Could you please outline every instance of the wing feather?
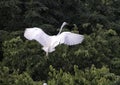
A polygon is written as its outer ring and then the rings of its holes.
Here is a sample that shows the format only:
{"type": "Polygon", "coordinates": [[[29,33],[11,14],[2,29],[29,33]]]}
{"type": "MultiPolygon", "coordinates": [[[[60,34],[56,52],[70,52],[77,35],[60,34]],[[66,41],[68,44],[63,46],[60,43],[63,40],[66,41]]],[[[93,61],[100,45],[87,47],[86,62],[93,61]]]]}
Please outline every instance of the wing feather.
{"type": "Polygon", "coordinates": [[[39,42],[42,46],[48,46],[50,41],[50,36],[45,33],[42,29],[35,27],[33,28],[27,28],[24,33],[24,37],[28,39],[29,40],[35,40],[39,42]]]}
{"type": "Polygon", "coordinates": [[[64,32],[59,35],[60,43],[61,44],[74,45],[79,44],[83,41],[84,37],[83,35],[73,33],[69,32],[64,32]]]}

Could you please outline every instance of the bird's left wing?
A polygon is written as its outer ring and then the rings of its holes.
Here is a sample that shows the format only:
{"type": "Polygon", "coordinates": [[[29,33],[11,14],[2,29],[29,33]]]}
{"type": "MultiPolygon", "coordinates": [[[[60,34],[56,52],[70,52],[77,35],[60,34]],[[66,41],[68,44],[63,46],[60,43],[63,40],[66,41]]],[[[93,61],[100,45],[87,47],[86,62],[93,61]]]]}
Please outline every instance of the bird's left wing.
{"type": "Polygon", "coordinates": [[[73,33],[69,32],[65,32],[61,33],[60,35],[58,35],[59,40],[60,38],[60,44],[74,45],[81,43],[83,41],[84,37],[83,35],[73,33]]]}
{"type": "Polygon", "coordinates": [[[48,46],[51,40],[49,35],[46,34],[42,29],[34,27],[35,28],[28,28],[26,29],[24,34],[25,38],[27,38],[29,40],[35,40],[39,42],[42,46],[48,46]]]}

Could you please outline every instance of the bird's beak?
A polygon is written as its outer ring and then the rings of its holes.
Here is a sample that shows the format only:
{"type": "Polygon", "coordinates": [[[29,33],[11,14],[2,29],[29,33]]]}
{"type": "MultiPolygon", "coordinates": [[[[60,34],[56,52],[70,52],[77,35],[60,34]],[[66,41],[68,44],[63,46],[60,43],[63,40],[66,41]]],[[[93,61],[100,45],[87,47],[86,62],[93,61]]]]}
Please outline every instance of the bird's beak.
{"type": "Polygon", "coordinates": [[[65,22],[64,23],[64,24],[69,25],[69,23],[65,22]]]}

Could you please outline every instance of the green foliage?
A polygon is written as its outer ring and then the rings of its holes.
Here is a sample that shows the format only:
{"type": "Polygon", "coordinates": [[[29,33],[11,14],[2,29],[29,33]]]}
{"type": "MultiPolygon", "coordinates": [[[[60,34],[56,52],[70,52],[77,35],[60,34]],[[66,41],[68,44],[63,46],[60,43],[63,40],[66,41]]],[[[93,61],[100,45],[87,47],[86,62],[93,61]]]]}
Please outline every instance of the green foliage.
{"type": "Polygon", "coordinates": [[[93,64],[91,68],[86,69],[83,71],[78,69],[78,66],[75,65],[74,68],[74,74],[70,74],[69,72],[63,72],[63,71],[61,68],[59,71],[55,70],[52,66],[50,66],[50,70],[49,75],[50,76],[48,82],[49,85],[118,85],[120,81],[120,76],[118,76],[112,73],[110,73],[108,68],[104,67],[103,67],[99,69],[97,69],[93,64]]]}
{"type": "MultiPolygon", "coordinates": [[[[114,76],[116,74],[119,76],[120,74],[119,67],[120,61],[119,57],[120,47],[119,49],[120,38],[116,32],[117,31],[111,30],[113,29],[107,30],[99,29],[99,30],[94,33],[93,33],[90,35],[85,35],[85,39],[83,43],[79,45],[70,47],[65,45],[60,45],[57,47],[55,52],[49,54],[49,58],[45,56],[45,52],[42,50],[40,45],[38,42],[34,41],[23,40],[20,36],[16,37],[16,35],[22,32],[12,33],[10,34],[15,37],[4,41],[3,44],[3,49],[4,53],[3,58],[1,63],[10,69],[10,72],[18,71],[18,73],[23,74],[24,72],[28,72],[27,73],[30,77],[31,78],[36,81],[45,80],[49,82],[51,84],[50,85],[58,83],[60,84],[64,84],[66,81],[66,85],[70,83],[70,85],[74,85],[76,81],[74,80],[73,75],[76,71],[75,72],[75,67],[73,70],[74,65],[76,65],[81,69],[80,72],[83,71],[82,73],[85,72],[90,71],[88,74],[84,73],[85,76],[86,74],[86,77],[81,75],[81,78],[79,78],[79,82],[80,84],[84,83],[88,85],[91,83],[91,85],[94,83],[99,85],[99,81],[100,82],[104,83],[100,85],[106,84],[112,82],[113,84],[114,77],[113,78],[112,76],[113,80],[108,79],[107,77],[103,78],[102,79],[102,74],[103,76],[107,75],[107,72],[112,72],[112,75],[111,73],[109,74],[114,76]],[[52,68],[51,65],[57,70],[61,69],[59,75],[59,71],[55,71],[55,73],[50,73],[52,68]],[[95,74],[91,73],[91,70],[92,69],[93,70],[94,69],[99,73],[101,74],[95,74]],[[105,67],[102,66],[108,66],[106,67],[110,69],[110,71],[106,69],[107,71],[105,74],[104,71],[103,71],[105,67]],[[94,64],[97,68],[97,70],[93,65],[93,67],[90,66],[94,64]],[[87,77],[89,74],[90,76],[90,78],[89,77],[87,81],[87,77]],[[51,76],[54,77],[56,78],[54,79],[52,79],[51,76]],[[90,79],[93,79],[93,82],[89,82],[91,81],[90,79]],[[86,81],[82,78],[83,77],[85,77],[86,81]],[[90,67],[92,68],[90,69],[87,70],[87,68],[91,68],[90,67]],[[96,79],[97,75],[99,77],[96,79]],[[65,76],[66,80],[64,80],[64,78],[65,76]],[[62,75],[64,74],[64,76],[63,77],[62,75]],[[54,80],[57,79],[58,77],[58,80],[54,80]],[[68,79],[72,78],[71,79],[71,80],[68,79]],[[48,80],[51,79],[50,81],[48,80]],[[50,69],[49,68],[50,65],[50,69]]],[[[78,78],[77,81],[78,83],[78,78]]]]}
{"type": "Polygon", "coordinates": [[[22,15],[20,15],[22,11],[19,6],[20,2],[21,4],[20,0],[1,0],[0,3],[0,28],[6,30],[12,30],[10,29],[15,30],[20,30],[15,28],[20,28],[23,23],[20,21],[22,21],[22,17],[19,17],[22,15]]]}
{"type": "Polygon", "coordinates": [[[85,33],[89,34],[93,32],[96,28],[97,24],[102,24],[104,29],[108,29],[111,28],[115,30],[120,31],[120,19],[119,21],[120,7],[119,5],[120,1],[118,0],[97,0],[99,1],[91,0],[51,0],[52,1],[46,0],[25,0],[27,1],[21,0],[1,0],[0,3],[0,28],[4,29],[5,30],[18,30],[22,29],[26,27],[31,27],[35,26],[39,27],[43,24],[48,24],[53,25],[59,27],[63,21],[66,21],[70,23],[74,23],[77,24],[81,33],[85,33]],[[90,24],[85,27],[83,25],[87,23],[89,23],[90,24]]]}
{"type": "Polygon", "coordinates": [[[0,70],[1,68],[0,73],[0,77],[1,75],[0,80],[0,84],[3,85],[42,85],[42,82],[34,82],[32,78],[30,77],[28,73],[25,72],[21,74],[18,73],[18,71],[10,72],[10,69],[9,68],[4,66],[0,66],[0,70]]]}
{"type": "Polygon", "coordinates": [[[4,49],[3,47],[4,53],[4,57],[3,61],[4,65],[10,67],[11,71],[17,70],[18,69],[20,73],[24,72],[25,71],[29,71],[27,72],[31,74],[31,76],[35,77],[33,78],[37,80],[38,79],[40,78],[38,77],[42,78],[40,77],[45,78],[42,76],[35,76],[37,72],[38,73],[40,71],[43,73],[40,73],[40,75],[44,73],[45,72],[42,72],[44,68],[45,70],[44,63],[46,63],[44,58],[43,57],[44,53],[43,55],[43,51],[39,50],[42,48],[39,46],[38,45],[40,44],[33,42],[35,43],[31,43],[27,41],[26,42],[22,42],[24,41],[19,38],[21,37],[17,37],[15,38],[14,38],[8,41],[5,41],[3,45],[4,45],[4,49]],[[39,66],[39,70],[38,68],[39,66]],[[36,48],[33,48],[34,47],[36,48]]]}
{"type": "Polygon", "coordinates": [[[119,85],[120,81],[120,33],[119,35],[120,29],[120,0],[62,0],[7,0],[0,0],[0,85],[41,85],[46,82],[50,85],[119,85]],[[84,34],[85,38],[82,44],[74,46],[59,45],[54,52],[50,53],[48,58],[45,56],[45,52],[41,48],[42,46],[38,42],[34,41],[29,41],[24,38],[23,34],[23,30],[28,27],[39,27],[43,29],[46,33],[50,35],[57,34],[58,29],[63,21],[65,21],[71,24],[74,24],[74,29],[69,31],[77,33],[84,34]]]}

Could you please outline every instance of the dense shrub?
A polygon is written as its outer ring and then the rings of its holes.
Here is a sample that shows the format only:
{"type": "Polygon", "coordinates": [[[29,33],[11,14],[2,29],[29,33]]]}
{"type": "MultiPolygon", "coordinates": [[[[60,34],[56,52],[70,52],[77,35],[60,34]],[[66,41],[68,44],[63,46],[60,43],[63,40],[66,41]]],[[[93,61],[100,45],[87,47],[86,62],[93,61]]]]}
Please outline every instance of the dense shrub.
{"type": "MultiPolygon", "coordinates": [[[[33,80],[37,81],[42,80],[49,80],[49,78],[48,74],[50,70],[49,67],[51,64],[56,70],[63,69],[61,70],[65,72],[69,72],[69,73],[72,78],[74,73],[74,65],[77,65],[81,71],[83,71],[87,68],[89,68],[94,64],[96,68],[103,68],[101,67],[106,66],[111,70],[108,72],[112,72],[113,75],[117,74],[119,77],[120,73],[119,68],[120,61],[119,57],[120,47],[119,49],[120,43],[120,38],[116,32],[117,31],[111,30],[113,29],[107,30],[99,29],[99,30],[94,33],[93,33],[90,35],[85,35],[85,39],[82,44],[74,46],[58,45],[60,46],[56,47],[56,51],[52,53],[51,52],[47,58],[45,55],[45,53],[42,49],[41,51],[41,46],[38,42],[34,41],[29,41],[19,36],[14,35],[14,32],[13,34],[14,38],[12,38],[3,42],[3,49],[4,53],[2,62],[1,63],[5,66],[9,68],[10,72],[18,71],[18,73],[23,74],[25,71],[33,80]]],[[[106,79],[104,80],[103,78],[103,84],[106,79]]],[[[108,80],[109,83],[109,81],[113,82],[110,80],[108,80]]],[[[96,81],[95,81],[95,82],[99,83],[96,81]]]]}
{"type": "Polygon", "coordinates": [[[103,67],[99,69],[98,69],[93,65],[92,64],[91,68],[87,68],[83,71],[78,69],[78,66],[75,65],[74,68],[74,75],[72,75],[68,72],[64,72],[61,68],[59,71],[55,70],[52,66],[50,66],[50,70],[49,75],[48,85],[119,85],[120,81],[120,76],[115,75],[114,73],[110,73],[108,68],[104,67],[103,67]]]}
{"type": "Polygon", "coordinates": [[[4,66],[0,66],[0,70],[1,68],[0,73],[0,84],[3,85],[42,85],[42,82],[41,81],[37,82],[34,82],[33,80],[28,73],[25,72],[21,74],[18,73],[18,71],[15,71],[11,72],[9,68],[4,66]]]}
{"type": "Polygon", "coordinates": [[[0,3],[0,85],[41,85],[46,82],[50,85],[119,85],[120,81],[120,33],[119,35],[120,29],[120,0],[62,0],[6,0],[1,0],[0,3]],[[38,42],[34,41],[29,41],[25,39],[23,35],[25,28],[32,27],[39,27],[43,29],[46,33],[50,35],[57,34],[58,28],[60,28],[61,23],[65,21],[70,24],[62,31],[66,31],[68,28],[72,32],[83,34],[85,37],[83,43],[73,46],[60,45],[57,47],[55,52],[50,53],[48,57],[45,56],[45,52],[40,48],[42,47],[38,42]]]}

